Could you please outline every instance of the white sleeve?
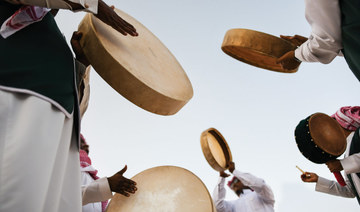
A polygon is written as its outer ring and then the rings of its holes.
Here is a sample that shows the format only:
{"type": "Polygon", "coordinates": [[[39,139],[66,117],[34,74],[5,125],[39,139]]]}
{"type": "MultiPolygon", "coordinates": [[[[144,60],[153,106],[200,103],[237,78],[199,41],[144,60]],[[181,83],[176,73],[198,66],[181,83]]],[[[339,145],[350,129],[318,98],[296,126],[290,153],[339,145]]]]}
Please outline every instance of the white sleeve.
{"type": "Polygon", "coordinates": [[[345,173],[348,174],[355,173],[359,173],[360,171],[360,153],[357,153],[340,160],[340,162],[343,168],[345,173]]]}
{"type": "Polygon", "coordinates": [[[326,64],[331,62],[337,55],[341,55],[342,44],[341,35],[341,15],[338,0],[305,0],[305,15],[307,20],[311,27],[312,32],[307,41],[295,50],[295,57],[302,61],[307,62],[320,62],[326,64]]]}
{"type": "MultiPolygon", "coordinates": [[[[72,10],[72,8],[69,4],[62,0],[5,0],[8,2],[14,4],[20,4],[36,6],[44,7],[54,9],[65,9],[72,10]]],[[[71,2],[76,3],[81,5],[85,8],[84,9],[79,11],[85,11],[97,14],[98,6],[98,0],[68,0],[71,2]]]]}
{"type": "Polygon", "coordinates": [[[336,182],[335,181],[331,181],[327,179],[320,177],[319,176],[315,189],[316,191],[325,193],[333,195],[345,197],[349,198],[353,198],[356,196],[355,195],[349,181],[346,178],[346,186],[342,186],[336,182]]]}
{"type": "Polygon", "coordinates": [[[221,177],[219,178],[218,184],[215,188],[213,194],[213,199],[217,212],[232,212],[233,205],[230,202],[226,201],[225,202],[226,191],[224,187],[225,182],[225,178],[221,177]]]}
{"type": "Polygon", "coordinates": [[[107,200],[111,198],[112,194],[108,181],[106,177],[104,177],[90,183],[90,184],[82,186],[82,205],[85,205],[89,203],[99,202],[107,200]]]}
{"type": "Polygon", "coordinates": [[[271,188],[266,184],[264,180],[253,175],[249,173],[243,173],[237,170],[233,170],[233,175],[239,179],[244,185],[249,187],[255,191],[259,196],[264,201],[268,203],[273,204],[275,203],[275,199],[271,188]]]}

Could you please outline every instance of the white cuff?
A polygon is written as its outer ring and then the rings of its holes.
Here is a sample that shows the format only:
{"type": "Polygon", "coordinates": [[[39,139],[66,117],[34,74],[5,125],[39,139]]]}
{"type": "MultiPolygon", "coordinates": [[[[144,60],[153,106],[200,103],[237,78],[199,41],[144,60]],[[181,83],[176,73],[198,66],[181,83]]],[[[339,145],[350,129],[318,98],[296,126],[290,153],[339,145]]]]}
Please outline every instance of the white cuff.
{"type": "Polygon", "coordinates": [[[106,177],[104,177],[97,180],[97,181],[99,185],[99,190],[100,194],[103,198],[101,199],[109,199],[113,196],[111,190],[110,191],[110,186],[106,177]]]}
{"type": "Polygon", "coordinates": [[[360,172],[360,163],[359,165],[360,154],[358,153],[359,154],[354,154],[345,158],[340,160],[340,162],[343,168],[345,173],[347,174],[356,173],[360,172]]]}

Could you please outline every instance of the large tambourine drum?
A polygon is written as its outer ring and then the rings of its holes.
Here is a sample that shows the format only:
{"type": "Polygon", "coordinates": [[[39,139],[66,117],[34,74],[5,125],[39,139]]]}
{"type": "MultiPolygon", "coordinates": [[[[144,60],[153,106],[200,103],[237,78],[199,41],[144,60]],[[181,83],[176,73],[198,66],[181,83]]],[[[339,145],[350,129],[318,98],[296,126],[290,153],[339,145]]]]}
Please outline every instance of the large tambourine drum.
{"type": "Polygon", "coordinates": [[[229,147],[225,139],[222,135],[217,129],[213,128],[210,128],[202,132],[200,139],[201,147],[204,155],[207,161],[211,167],[217,171],[223,171],[227,169],[228,167],[228,163],[233,160],[232,159],[232,155],[229,147]]]}
{"type": "MultiPolygon", "coordinates": [[[[315,163],[321,164],[335,159],[339,156],[345,152],[347,143],[345,133],[341,126],[337,122],[336,120],[327,115],[323,113],[315,113],[300,122],[297,126],[295,130],[295,138],[298,148],[304,157],[311,161],[315,163]]],[[[339,172],[333,172],[336,178],[340,185],[344,186],[346,184],[343,178],[339,172]]]]}
{"type": "Polygon", "coordinates": [[[183,168],[174,166],[160,166],[145,170],[136,175],[131,179],[137,183],[137,189],[136,193],[127,197],[119,194],[115,194],[109,204],[106,211],[109,212],[188,212],[216,212],[211,196],[202,181],[195,175],[191,172],[183,168]]]}
{"type": "Polygon", "coordinates": [[[300,151],[306,158],[315,163],[321,164],[334,159],[343,154],[346,148],[346,138],[344,132],[339,124],[334,119],[327,115],[323,113],[315,113],[303,120],[299,123],[295,130],[295,139],[298,147],[300,151]]]}
{"type": "Polygon", "coordinates": [[[115,8],[117,14],[135,27],[139,35],[138,37],[124,36],[108,25],[104,23],[91,14],[86,14],[79,26],[79,30],[84,34],[80,42],[87,58],[95,70],[110,86],[127,99],[138,106],[152,113],[163,115],[171,115],[176,113],[192,98],[193,94],[192,86],[185,72],[177,60],[161,41],[139,22],[129,15],[115,8]]]}
{"type": "Polygon", "coordinates": [[[297,71],[298,67],[294,69],[290,70],[283,69],[281,65],[276,63],[276,60],[282,56],[286,53],[297,48],[297,47],[290,42],[278,37],[272,35],[257,31],[248,29],[240,29],[231,29],[227,31],[224,37],[223,42],[221,48],[225,53],[234,58],[245,63],[261,68],[278,72],[289,73],[293,73],[297,71]]]}

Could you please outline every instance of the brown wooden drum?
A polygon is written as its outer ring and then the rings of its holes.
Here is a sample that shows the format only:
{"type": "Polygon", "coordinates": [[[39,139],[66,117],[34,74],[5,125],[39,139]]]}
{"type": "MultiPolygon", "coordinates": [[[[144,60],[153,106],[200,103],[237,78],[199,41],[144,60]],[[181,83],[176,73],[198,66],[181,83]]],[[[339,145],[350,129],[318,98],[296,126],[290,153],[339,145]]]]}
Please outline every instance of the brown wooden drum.
{"type": "Polygon", "coordinates": [[[291,70],[286,70],[281,67],[281,65],[276,63],[276,60],[289,51],[297,49],[295,48],[297,47],[290,42],[278,37],[268,34],[252,30],[246,29],[231,29],[226,32],[221,48],[224,52],[234,58],[241,61],[254,66],[274,71],[287,73],[291,73],[296,72],[298,68],[291,70]]]}
{"type": "MultiPolygon", "coordinates": [[[[336,158],[345,152],[347,144],[345,133],[342,127],[338,123],[338,122],[329,116],[323,113],[315,113],[300,122],[295,129],[295,138],[298,148],[304,157],[313,162],[318,164],[325,163],[336,158]]],[[[340,185],[344,186],[345,182],[343,178],[339,172],[333,172],[336,178],[340,185]]]]}
{"type": "Polygon", "coordinates": [[[202,132],[200,140],[203,153],[207,161],[211,167],[217,171],[223,171],[227,169],[228,167],[228,163],[233,160],[232,159],[232,155],[229,147],[225,139],[219,131],[214,128],[210,128],[202,132]]]}
{"type": "Polygon", "coordinates": [[[116,13],[134,26],[139,34],[139,37],[124,36],[91,14],[87,14],[79,25],[79,30],[84,34],[80,43],[90,63],[99,75],[114,89],[130,101],[140,107],[150,112],[162,115],[172,115],[179,111],[193,96],[193,91],[191,83],[183,69],[177,60],[158,38],[154,35],[143,25],[127,14],[115,8],[116,13]]]}
{"type": "Polygon", "coordinates": [[[116,193],[110,202],[106,211],[109,212],[188,212],[216,212],[210,195],[207,189],[201,180],[191,172],[183,168],[172,166],[161,166],[148,169],[136,175],[132,178],[137,184],[138,189],[135,194],[127,197],[116,193]]]}

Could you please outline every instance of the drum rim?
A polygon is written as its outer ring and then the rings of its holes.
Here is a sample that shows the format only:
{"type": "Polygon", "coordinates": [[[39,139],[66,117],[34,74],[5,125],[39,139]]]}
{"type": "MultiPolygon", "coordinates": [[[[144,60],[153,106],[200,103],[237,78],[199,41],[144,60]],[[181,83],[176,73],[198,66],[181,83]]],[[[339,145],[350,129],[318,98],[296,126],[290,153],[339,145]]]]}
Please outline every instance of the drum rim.
{"type": "Polygon", "coordinates": [[[129,16],[145,29],[165,47],[167,52],[174,58],[183,71],[184,79],[186,82],[186,90],[182,96],[179,92],[177,95],[170,94],[156,89],[136,76],[114,58],[108,51],[103,40],[100,39],[98,35],[99,33],[94,24],[94,20],[95,16],[92,14],[86,14],[79,25],[78,30],[84,33],[83,39],[80,40],[80,44],[84,49],[85,55],[89,54],[93,58],[97,58],[91,54],[92,50],[108,56],[108,65],[102,65],[102,62],[96,61],[92,64],[93,68],[106,83],[115,90],[115,91],[135,105],[149,112],[161,115],[171,115],[175,114],[189,102],[193,96],[193,88],[189,77],[179,62],[166,46],[148,29],[136,19],[123,11],[118,9],[116,10],[129,16]],[[114,65],[120,68],[116,71],[122,80],[123,83],[116,82],[110,79],[115,72],[113,71],[106,70],[106,66],[112,66],[114,65]],[[86,38],[86,33],[92,38],[86,38]],[[99,68],[103,69],[100,71],[96,70],[99,68]],[[90,45],[89,43],[93,44],[94,46],[90,45]]]}
{"type": "Polygon", "coordinates": [[[222,134],[216,129],[212,127],[202,132],[200,139],[201,146],[203,154],[204,154],[205,158],[210,166],[217,171],[224,171],[228,169],[228,162],[232,161],[232,156],[231,151],[228,144],[222,134]],[[225,157],[226,165],[225,167],[221,166],[216,160],[212,153],[208,143],[208,134],[212,134],[215,138],[219,144],[225,157]]]}
{"type": "Polygon", "coordinates": [[[298,71],[299,66],[294,69],[290,70],[286,70],[280,67],[278,68],[273,68],[268,66],[264,64],[257,63],[248,59],[235,54],[230,50],[227,48],[233,47],[247,51],[252,52],[256,52],[260,54],[270,58],[271,56],[266,53],[261,51],[257,49],[250,48],[247,46],[242,46],[231,44],[229,41],[228,43],[229,37],[236,37],[233,35],[237,33],[238,32],[242,32],[238,34],[242,34],[245,33],[254,34],[260,36],[265,36],[269,38],[270,39],[275,40],[288,50],[294,50],[298,47],[286,40],[276,36],[263,32],[262,32],[255,30],[243,28],[233,28],[226,31],[221,48],[223,52],[236,59],[240,61],[257,67],[260,68],[272,71],[283,73],[294,73],[298,71]]]}

